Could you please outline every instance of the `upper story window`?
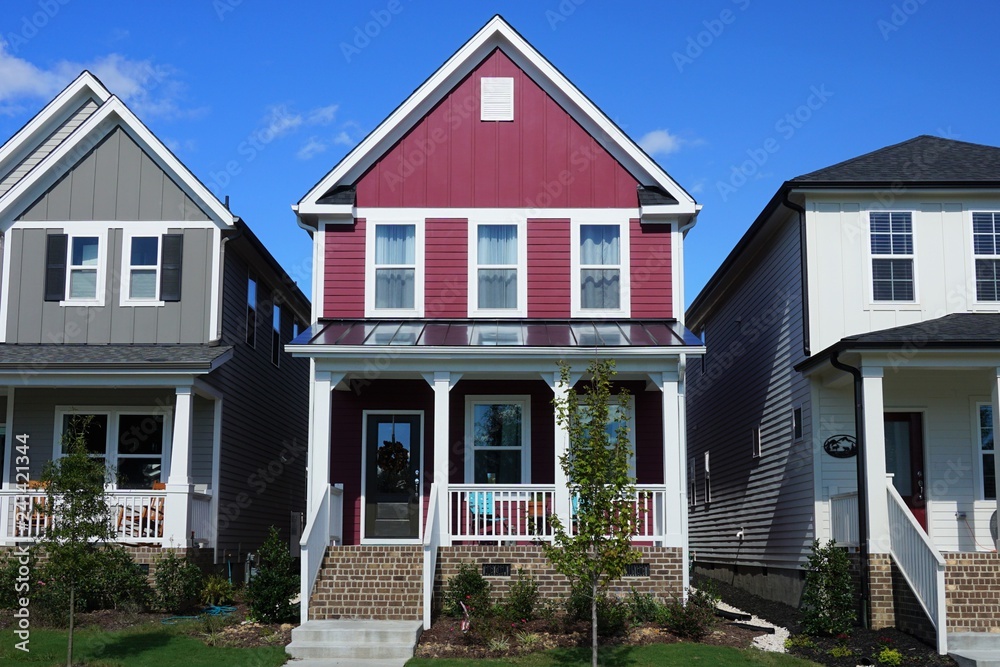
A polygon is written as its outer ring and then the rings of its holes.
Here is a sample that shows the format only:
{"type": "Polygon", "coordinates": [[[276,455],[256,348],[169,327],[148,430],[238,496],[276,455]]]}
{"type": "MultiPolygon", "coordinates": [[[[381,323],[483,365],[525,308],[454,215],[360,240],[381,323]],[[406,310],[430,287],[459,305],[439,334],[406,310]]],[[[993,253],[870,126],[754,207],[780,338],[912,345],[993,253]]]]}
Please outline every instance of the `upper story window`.
{"type": "Polygon", "coordinates": [[[470,277],[469,316],[526,316],[527,287],[525,262],[526,253],[524,232],[519,224],[473,224],[471,237],[476,240],[470,251],[470,265],[472,269],[470,277]]]}
{"type": "Polygon", "coordinates": [[[246,343],[251,346],[255,346],[256,317],[257,309],[257,281],[253,274],[248,274],[247,297],[246,339],[246,343]]]}
{"type": "Polygon", "coordinates": [[[100,263],[100,246],[99,237],[72,237],[70,241],[70,262],[68,282],[68,300],[93,300],[97,298],[98,269],[100,263]]]}
{"type": "Polygon", "coordinates": [[[366,306],[370,316],[383,315],[420,316],[422,312],[423,282],[423,240],[422,227],[412,223],[373,224],[373,232],[369,234],[369,246],[367,256],[375,260],[369,264],[366,294],[366,306]]]}
{"type": "Polygon", "coordinates": [[[915,301],[914,261],[914,249],[911,212],[870,212],[870,244],[872,267],[872,297],[874,301],[903,302],[915,301]]]}
{"type": "Polygon", "coordinates": [[[272,318],[273,322],[272,335],[271,358],[273,364],[278,366],[280,361],[281,341],[281,306],[277,303],[273,303],[273,313],[272,318]]]}
{"type": "Polygon", "coordinates": [[[69,305],[103,305],[103,295],[104,273],[101,269],[104,250],[100,236],[90,235],[71,236],[64,234],[49,234],[46,238],[46,267],[44,297],[45,301],[56,301],[69,305]]]}
{"type": "Polygon", "coordinates": [[[159,252],[159,237],[132,237],[128,254],[128,263],[126,293],[129,300],[156,300],[158,296],[159,252]]]}
{"type": "Polygon", "coordinates": [[[984,212],[974,212],[972,216],[973,232],[973,245],[975,260],[976,301],[1000,301],[1000,213],[984,212]]]}
{"type": "Polygon", "coordinates": [[[573,229],[572,268],[573,272],[572,295],[573,303],[572,314],[576,317],[628,316],[629,311],[628,260],[628,249],[627,224],[591,223],[575,223],[573,229]]]}

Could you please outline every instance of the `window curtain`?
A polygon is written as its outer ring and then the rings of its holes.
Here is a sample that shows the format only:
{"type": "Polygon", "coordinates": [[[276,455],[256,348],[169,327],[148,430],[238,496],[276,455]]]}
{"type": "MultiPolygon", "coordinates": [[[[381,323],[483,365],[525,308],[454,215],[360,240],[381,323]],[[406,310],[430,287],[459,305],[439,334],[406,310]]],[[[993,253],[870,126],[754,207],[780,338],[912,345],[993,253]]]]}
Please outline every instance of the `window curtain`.
{"type": "MultiPolygon", "coordinates": [[[[613,225],[585,225],[580,227],[581,243],[581,266],[620,265],[620,227],[613,225]]],[[[585,309],[620,309],[620,269],[581,269],[581,307],[585,309]]]]}
{"type": "MultiPolygon", "coordinates": [[[[375,266],[392,265],[415,265],[415,225],[380,225],[376,227],[375,250],[375,266]]],[[[376,268],[375,308],[393,308],[410,309],[414,308],[415,268],[376,268]]]]}
{"type": "MultiPolygon", "coordinates": [[[[500,309],[512,309],[517,307],[517,268],[480,268],[478,272],[478,296],[479,308],[500,309]]],[[[478,265],[516,265],[518,261],[517,252],[517,227],[513,225],[480,225],[478,229],[478,265]]]]}

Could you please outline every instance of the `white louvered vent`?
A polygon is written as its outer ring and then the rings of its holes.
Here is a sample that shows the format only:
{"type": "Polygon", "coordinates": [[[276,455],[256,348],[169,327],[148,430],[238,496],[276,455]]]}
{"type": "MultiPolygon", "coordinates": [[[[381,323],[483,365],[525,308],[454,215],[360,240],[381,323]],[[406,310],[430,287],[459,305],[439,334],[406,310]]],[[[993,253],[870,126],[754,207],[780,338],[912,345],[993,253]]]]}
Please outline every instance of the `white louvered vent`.
{"type": "Polygon", "coordinates": [[[514,117],[513,88],[513,77],[482,77],[481,82],[481,121],[512,121],[514,117]]]}

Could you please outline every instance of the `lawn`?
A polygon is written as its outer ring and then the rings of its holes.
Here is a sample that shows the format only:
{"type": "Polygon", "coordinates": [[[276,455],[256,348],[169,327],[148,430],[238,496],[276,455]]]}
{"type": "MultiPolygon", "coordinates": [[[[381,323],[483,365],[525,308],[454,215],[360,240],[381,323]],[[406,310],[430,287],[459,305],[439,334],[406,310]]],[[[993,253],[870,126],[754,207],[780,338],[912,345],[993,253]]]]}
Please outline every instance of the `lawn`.
{"type": "MultiPolygon", "coordinates": [[[[691,643],[641,645],[603,648],[600,652],[600,664],[606,667],[659,667],[665,665],[682,665],[701,664],[714,667],[813,667],[815,663],[780,654],[768,653],[753,649],[745,650],[691,643]]],[[[561,667],[591,665],[591,649],[555,649],[518,658],[477,660],[413,658],[406,663],[406,667],[514,667],[561,667]]]]}
{"type": "MultiPolygon", "coordinates": [[[[283,646],[256,648],[220,648],[207,646],[199,639],[182,634],[176,626],[146,625],[123,631],[108,632],[92,629],[77,630],[74,634],[74,661],[101,667],[146,667],[150,665],[161,667],[276,667],[285,663],[286,657],[283,646]]],[[[37,629],[31,630],[29,653],[15,649],[14,644],[18,641],[10,628],[0,632],[0,665],[30,665],[41,667],[65,665],[66,655],[66,633],[62,631],[37,629]]]]}

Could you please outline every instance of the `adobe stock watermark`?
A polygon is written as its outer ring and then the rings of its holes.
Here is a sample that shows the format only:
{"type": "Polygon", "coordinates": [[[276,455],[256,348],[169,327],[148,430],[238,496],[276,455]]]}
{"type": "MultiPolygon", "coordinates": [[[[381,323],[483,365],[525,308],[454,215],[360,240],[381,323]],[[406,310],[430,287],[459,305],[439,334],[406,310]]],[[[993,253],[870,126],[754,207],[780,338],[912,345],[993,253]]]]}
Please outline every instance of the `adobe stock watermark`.
{"type": "Polygon", "coordinates": [[[227,14],[232,12],[243,3],[243,0],[213,0],[213,7],[219,20],[220,21],[224,21],[227,14]]]}
{"type": "Polygon", "coordinates": [[[209,185],[217,193],[229,185],[233,178],[241,174],[245,165],[253,162],[256,158],[268,145],[285,132],[288,127],[293,127],[297,122],[295,116],[289,114],[282,108],[278,108],[266,127],[255,130],[237,145],[237,153],[243,160],[232,159],[227,161],[222,171],[209,171],[209,185]]]}
{"type": "Polygon", "coordinates": [[[905,0],[900,3],[893,4],[888,19],[884,18],[880,18],[876,23],[884,41],[888,41],[893,34],[898,31],[912,18],[928,0],[905,0]]]}
{"type": "MultiPolygon", "coordinates": [[[[747,148],[746,153],[748,158],[738,165],[731,166],[729,179],[717,181],[716,186],[718,193],[724,202],[746,184],[748,180],[758,174],[761,168],[767,163],[771,156],[780,150],[781,144],[778,138],[771,136],[764,140],[759,148],[747,148]]],[[[805,102],[775,121],[774,128],[782,140],[788,141],[813,117],[814,113],[823,107],[834,94],[828,90],[825,84],[810,86],[810,93],[805,102]]]]}
{"type": "Polygon", "coordinates": [[[57,16],[63,7],[69,4],[72,0],[39,0],[36,5],[38,10],[30,14],[25,14],[21,19],[19,29],[15,32],[8,32],[4,37],[9,54],[17,54],[19,50],[31,40],[57,16]]]}
{"type": "Polygon", "coordinates": [[[587,0],[562,0],[555,9],[548,9],[545,13],[545,17],[550,27],[554,32],[559,26],[559,24],[565,22],[568,18],[574,14],[578,7],[584,4],[587,0]]]}
{"type": "MultiPolygon", "coordinates": [[[[738,14],[728,7],[719,12],[718,16],[701,22],[704,29],[688,37],[683,51],[674,51],[671,56],[675,65],[681,74],[687,66],[692,64],[705,53],[726,30],[728,26],[732,25],[737,20],[738,14]]],[[[741,12],[749,8],[752,0],[730,0],[741,12]]]]}
{"type": "Polygon", "coordinates": [[[383,8],[370,10],[371,20],[355,26],[350,41],[341,41],[339,47],[347,63],[350,64],[353,58],[358,55],[365,49],[391,24],[395,17],[402,13],[405,8],[400,0],[389,0],[383,8]]]}
{"type": "MultiPolygon", "coordinates": [[[[15,643],[15,648],[26,653],[30,652],[30,588],[32,559],[28,547],[22,544],[16,548],[12,555],[17,560],[18,568],[13,591],[17,597],[13,616],[15,620],[14,633],[19,641],[15,643]]],[[[15,482],[19,493],[27,494],[29,490],[30,474],[30,452],[29,437],[26,433],[15,436],[14,454],[15,458],[15,482]]]]}

